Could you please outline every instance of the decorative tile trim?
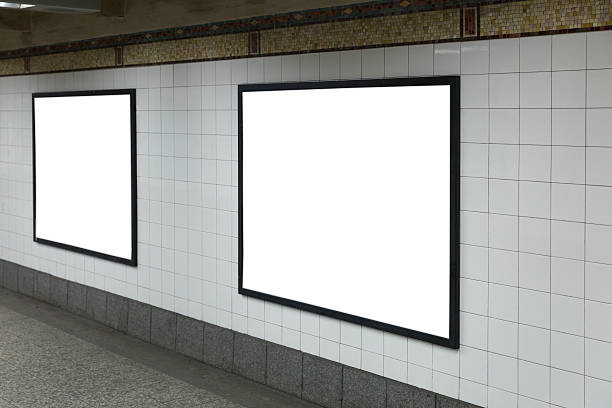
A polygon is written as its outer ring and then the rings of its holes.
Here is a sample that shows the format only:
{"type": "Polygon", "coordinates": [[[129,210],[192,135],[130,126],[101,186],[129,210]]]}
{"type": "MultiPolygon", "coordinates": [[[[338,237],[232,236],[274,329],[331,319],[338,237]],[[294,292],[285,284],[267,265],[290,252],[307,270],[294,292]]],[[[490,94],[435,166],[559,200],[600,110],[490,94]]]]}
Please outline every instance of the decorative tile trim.
{"type": "Polygon", "coordinates": [[[221,59],[248,55],[248,34],[243,33],[239,34],[231,34],[197,38],[136,45],[131,45],[124,47],[123,65],[142,65],[160,63],[164,63],[193,60],[202,60],[221,59]]]}
{"type": "Polygon", "coordinates": [[[608,29],[612,24],[612,0],[530,0],[504,4],[481,5],[481,24],[480,37],[487,37],[493,36],[500,37],[517,36],[527,33],[537,33],[541,34],[560,33],[574,31],[588,31],[602,29],[608,29]]]}
{"type": "Polygon", "coordinates": [[[378,17],[460,7],[466,5],[472,6],[519,1],[517,0],[379,0],[362,3],[262,16],[258,17],[163,29],[131,34],[109,36],[91,39],[5,51],[0,52],[0,59],[59,53],[73,51],[141,44],[165,41],[186,39],[225,34],[231,34],[325,23],[329,22],[354,20],[372,17],[378,17]]]}
{"type": "Polygon", "coordinates": [[[123,48],[121,47],[116,47],[115,50],[115,66],[122,66],[123,64],[123,48]]]}
{"type": "Polygon", "coordinates": [[[461,37],[464,39],[475,37],[477,37],[479,32],[479,27],[480,7],[470,7],[468,8],[463,8],[461,14],[461,37]]]}
{"type": "Polygon", "coordinates": [[[0,52],[0,76],[88,69],[238,58],[358,49],[396,45],[409,45],[543,35],[604,30],[612,30],[612,0],[385,0],[335,7],[194,26],[176,28],[12,51],[0,52]]]}
{"type": "Polygon", "coordinates": [[[13,59],[6,59],[0,60],[0,75],[15,75],[22,74],[26,73],[25,68],[25,62],[23,58],[17,58],[13,59]]]}
{"type": "Polygon", "coordinates": [[[30,57],[30,72],[35,73],[65,71],[92,68],[101,68],[114,66],[115,62],[115,50],[112,48],[105,48],[103,49],[83,51],[60,54],[55,54],[43,56],[36,56],[30,57]]]}
{"type": "Polygon", "coordinates": [[[268,386],[327,408],[339,408],[343,406],[376,406],[382,408],[392,408],[400,406],[475,408],[480,407],[344,365],[225,328],[195,320],[177,313],[159,309],[151,305],[122,297],[115,294],[63,279],[10,262],[0,259],[0,287],[31,297],[108,326],[149,343],[155,344],[268,386]],[[187,348],[184,343],[188,338],[190,343],[187,348]],[[198,344],[193,343],[194,339],[198,340],[198,344]]]}
{"type": "Polygon", "coordinates": [[[460,13],[458,8],[444,10],[379,17],[349,21],[341,21],[314,25],[268,30],[261,32],[261,55],[267,55],[359,48],[413,43],[436,42],[441,39],[459,39],[460,35],[459,17],[460,13]]]}
{"type": "Polygon", "coordinates": [[[260,38],[260,31],[255,31],[257,32],[253,32],[249,33],[249,43],[248,47],[249,53],[250,56],[259,55],[261,51],[260,50],[260,43],[261,45],[260,38]]]}

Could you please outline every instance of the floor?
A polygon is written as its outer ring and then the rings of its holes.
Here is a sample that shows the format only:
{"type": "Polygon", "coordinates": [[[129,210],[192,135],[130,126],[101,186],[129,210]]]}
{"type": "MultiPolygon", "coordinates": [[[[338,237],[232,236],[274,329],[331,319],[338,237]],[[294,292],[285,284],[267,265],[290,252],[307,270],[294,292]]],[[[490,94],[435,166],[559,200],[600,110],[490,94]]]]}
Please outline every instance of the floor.
{"type": "Polygon", "coordinates": [[[0,408],[9,407],[148,407],[273,408],[315,408],[311,404],[150,344],[145,343],[92,321],[24,296],[0,288],[0,408]]]}

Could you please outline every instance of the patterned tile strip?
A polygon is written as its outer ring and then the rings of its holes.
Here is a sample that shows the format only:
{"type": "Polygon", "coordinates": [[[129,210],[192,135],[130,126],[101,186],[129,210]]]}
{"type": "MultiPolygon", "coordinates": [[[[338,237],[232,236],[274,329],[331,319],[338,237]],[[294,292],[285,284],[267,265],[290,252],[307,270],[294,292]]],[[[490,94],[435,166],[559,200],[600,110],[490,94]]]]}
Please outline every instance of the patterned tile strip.
{"type": "Polygon", "coordinates": [[[115,51],[112,47],[96,50],[89,50],[59,54],[55,54],[42,56],[34,56],[30,58],[30,72],[33,73],[76,70],[90,68],[100,68],[113,66],[115,62],[115,51]]]}
{"type": "Polygon", "coordinates": [[[227,58],[248,55],[248,33],[242,33],[238,34],[231,34],[182,40],[178,40],[156,43],[124,46],[123,65],[136,65],[193,60],[203,60],[227,58]]]}
{"type": "Polygon", "coordinates": [[[0,76],[22,74],[29,72],[37,73],[119,66],[128,66],[187,61],[237,58],[258,55],[272,55],[353,49],[392,45],[430,43],[538,35],[582,31],[612,29],[612,0],[535,0],[488,2],[484,5],[475,1],[454,2],[454,7],[441,8],[450,3],[434,0],[394,1],[396,7],[411,7],[411,13],[399,13],[385,1],[367,3],[344,7],[342,13],[353,17],[340,19],[330,17],[337,9],[321,9],[301,14],[290,14],[294,20],[313,19],[316,13],[323,15],[316,18],[331,18],[327,23],[294,25],[287,20],[283,26],[274,15],[276,28],[262,29],[257,20],[252,20],[253,30],[246,32],[161,41],[29,57],[29,61],[23,58],[0,59],[0,76]],[[383,16],[371,16],[382,12],[383,16]],[[418,7],[425,11],[415,12],[418,7]]]}
{"type": "Polygon", "coordinates": [[[454,8],[467,5],[480,5],[511,2],[519,0],[380,0],[369,2],[294,12],[190,26],[170,28],[124,35],[117,35],[85,40],[6,51],[0,51],[0,58],[10,58],[48,54],[89,49],[123,46],[164,41],[230,34],[313,24],[318,24],[336,21],[343,21],[367,18],[454,8]]]}
{"type": "Polygon", "coordinates": [[[6,59],[0,60],[0,75],[12,75],[21,74],[25,73],[25,64],[23,58],[17,58],[15,59],[6,59]]]}
{"type": "Polygon", "coordinates": [[[532,0],[513,3],[481,6],[481,36],[514,36],[526,33],[548,33],[554,31],[589,29],[600,27],[609,27],[612,23],[612,0],[564,0],[560,1],[548,0],[532,0]]]}
{"type": "Polygon", "coordinates": [[[261,53],[264,55],[338,49],[345,49],[408,43],[431,42],[440,39],[459,39],[459,8],[446,10],[354,20],[271,30],[261,31],[261,53]]]}

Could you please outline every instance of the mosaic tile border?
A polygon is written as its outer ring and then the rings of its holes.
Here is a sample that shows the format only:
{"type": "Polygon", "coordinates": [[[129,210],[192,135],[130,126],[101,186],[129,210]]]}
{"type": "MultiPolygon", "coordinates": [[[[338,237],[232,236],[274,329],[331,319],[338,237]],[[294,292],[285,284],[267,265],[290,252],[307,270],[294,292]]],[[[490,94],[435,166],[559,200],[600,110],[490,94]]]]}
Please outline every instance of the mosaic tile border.
{"type": "Polygon", "coordinates": [[[338,7],[305,11],[230,22],[210,24],[172,29],[12,51],[0,53],[0,76],[46,73],[115,67],[217,60],[250,57],[295,54],[395,46],[521,37],[605,30],[612,30],[612,0],[384,0],[338,7]],[[78,47],[87,47],[78,52],[78,47]]]}
{"type": "Polygon", "coordinates": [[[27,61],[22,58],[14,58],[12,59],[4,59],[0,60],[0,76],[7,75],[14,75],[21,74],[25,73],[26,63],[29,64],[29,61],[27,61]]]}
{"type": "Polygon", "coordinates": [[[0,51],[0,59],[51,54],[73,51],[87,50],[110,47],[116,47],[165,41],[186,39],[227,34],[232,34],[282,28],[360,19],[374,17],[379,17],[470,6],[471,7],[520,1],[521,0],[379,0],[368,2],[308,10],[243,19],[225,21],[196,25],[163,29],[130,34],[110,36],[70,42],[5,51],[0,51]]]}

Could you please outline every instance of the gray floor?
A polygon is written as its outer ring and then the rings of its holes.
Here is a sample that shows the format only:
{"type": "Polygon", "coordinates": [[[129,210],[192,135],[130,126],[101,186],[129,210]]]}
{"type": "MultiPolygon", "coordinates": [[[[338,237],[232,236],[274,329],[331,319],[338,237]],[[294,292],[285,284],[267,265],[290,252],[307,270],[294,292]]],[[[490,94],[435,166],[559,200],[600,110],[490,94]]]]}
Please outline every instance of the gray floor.
{"type": "Polygon", "coordinates": [[[0,407],[214,407],[225,408],[316,407],[305,402],[174,353],[140,341],[99,324],[15,293],[0,288],[0,407]]]}

